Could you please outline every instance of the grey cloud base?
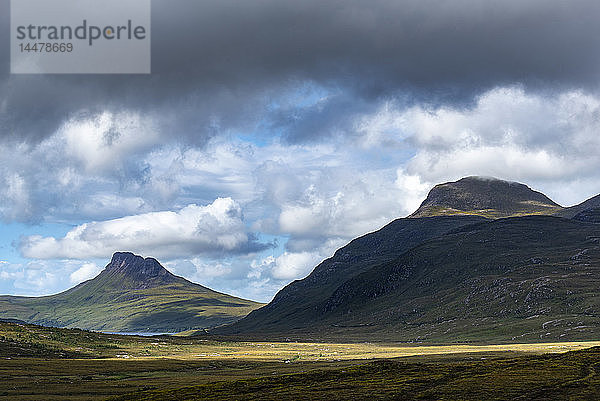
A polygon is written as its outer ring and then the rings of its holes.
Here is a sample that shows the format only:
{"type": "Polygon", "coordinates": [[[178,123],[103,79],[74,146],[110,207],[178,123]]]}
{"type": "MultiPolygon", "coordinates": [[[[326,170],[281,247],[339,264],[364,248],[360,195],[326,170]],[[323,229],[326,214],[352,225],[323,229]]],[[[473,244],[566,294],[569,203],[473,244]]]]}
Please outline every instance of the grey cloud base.
{"type": "MultiPolygon", "coordinates": [[[[164,116],[164,128],[168,135],[195,144],[202,144],[219,130],[236,129],[272,119],[276,126],[291,130],[290,141],[314,140],[314,128],[325,118],[323,113],[304,113],[298,129],[295,110],[288,110],[284,116],[268,113],[273,102],[282,102],[282,95],[307,83],[338,94],[327,107],[327,120],[345,120],[367,103],[411,92],[411,98],[427,102],[468,102],[476,95],[495,86],[519,83],[534,88],[596,88],[600,71],[600,53],[598,49],[600,3],[593,1],[505,1],[498,3],[483,1],[400,1],[378,0],[367,2],[352,0],[304,1],[300,2],[267,0],[241,2],[230,0],[206,1],[156,0],[152,2],[152,76],[8,76],[8,59],[0,59],[0,133],[4,137],[34,141],[49,136],[66,120],[80,113],[126,110],[164,116]]],[[[8,0],[0,3],[0,31],[8,33],[8,0]]],[[[0,51],[9,46],[4,39],[0,51]]]]}

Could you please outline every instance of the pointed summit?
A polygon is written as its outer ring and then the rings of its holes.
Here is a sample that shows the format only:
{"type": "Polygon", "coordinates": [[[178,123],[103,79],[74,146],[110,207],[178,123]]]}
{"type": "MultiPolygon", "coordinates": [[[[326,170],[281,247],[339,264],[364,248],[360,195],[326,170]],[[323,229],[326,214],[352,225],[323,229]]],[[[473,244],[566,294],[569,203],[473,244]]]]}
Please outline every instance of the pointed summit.
{"type": "Polygon", "coordinates": [[[444,215],[455,215],[459,214],[476,215],[491,218],[498,218],[531,214],[554,214],[562,207],[544,195],[521,183],[506,181],[490,177],[471,176],[452,182],[436,185],[430,192],[419,208],[409,217],[428,217],[444,215]]]}
{"type": "Polygon", "coordinates": [[[62,327],[74,327],[93,330],[121,332],[174,332],[192,329],[199,329],[234,322],[263,304],[220,293],[172,274],[167,270],[154,258],[145,258],[129,252],[116,252],[103,271],[95,277],[59,294],[36,298],[14,297],[0,297],[0,318],[20,319],[29,323],[62,327]]]}
{"type": "Polygon", "coordinates": [[[108,276],[125,278],[128,281],[138,284],[138,288],[147,288],[159,284],[166,284],[174,281],[176,277],[168,271],[154,258],[144,258],[129,252],[116,252],[113,256],[110,263],[106,267],[103,273],[108,276]]]}

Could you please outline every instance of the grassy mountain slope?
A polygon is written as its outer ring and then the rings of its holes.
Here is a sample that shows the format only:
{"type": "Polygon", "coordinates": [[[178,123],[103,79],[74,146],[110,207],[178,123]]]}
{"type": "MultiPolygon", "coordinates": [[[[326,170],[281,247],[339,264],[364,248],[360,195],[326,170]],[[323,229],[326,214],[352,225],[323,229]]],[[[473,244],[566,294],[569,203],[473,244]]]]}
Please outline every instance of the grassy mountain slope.
{"type": "Polygon", "coordinates": [[[591,223],[600,224],[600,207],[597,208],[587,209],[580,212],[573,217],[574,220],[591,223]]]}
{"type": "Polygon", "coordinates": [[[303,279],[294,281],[281,290],[268,305],[254,311],[246,318],[229,327],[217,328],[214,332],[232,334],[255,332],[282,331],[292,328],[305,328],[312,325],[320,316],[319,306],[328,299],[340,285],[349,279],[380,264],[393,260],[409,249],[427,240],[441,235],[459,227],[484,221],[484,218],[473,216],[442,216],[418,219],[398,219],[379,230],[356,239],[337,251],[334,255],[317,266],[310,275],[303,279]]]}
{"type": "Polygon", "coordinates": [[[539,340],[565,340],[597,338],[600,333],[600,226],[547,216],[531,216],[499,220],[469,227],[430,241],[412,249],[394,261],[378,266],[344,283],[322,306],[321,322],[333,325],[366,326],[366,331],[396,333],[387,337],[408,340],[413,338],[441,340],[473,340],[508,341],[517,339],[530,341],[539,340]]]}
{"type": "Polygon", "coordinates": [[[497,218],[533,214],[554,214],[563,208],[543,194],[533,190],[523,184],[485,177],[467,177],[460,180],[437,185],[432,189],[419,208],[409,217],[427,217],[445,215],[459,215],[463,214],[478,215],[489,218],[497,218]]]}
{"type": "Polygon", "coordinates": [[[294,311],[268,325],[253,325],[253,320],[260,316],[263,323],[269,318],[260,315],[274,307],[270,304],[230,327],[271,335],[286,332],[288,336],[334,339],[374,339],[396,341],[533,341],[594,339],[600,334],[600,225],[547,216],[527,216],[468,225],[413,247],[392,260],[368,268],[344,281],[327,299],[311,305],[313,312],[311,319],[298,319],[294,311]]]}
{"type": "Polygon", "coordinates": [[[22,297],[4,296],[0,297],[0,318],[11,318],[18,319],[31,323],[61,327],[71,327],[116,332],[173,332],[196,328],[203,328],[232,322],[244,316],[252,310],[258,308],[261,304],[219,293],[174,275],[169,272],[154,259],[137,256],[130,253],[116,253],[103,271],[96,277],[59,294],[43,297],[22,297]]]}
{"type": "Polygon", "coordinates": [[[577,205],[570,207],[565,208],[555,213],[556,216],[568,218],[572,218],[579,214],[588,210],[600,208],[600,195],[591,198],[577,205]]]}
{"type": "Polygon", "coordinates": [[[436,186],[415,214],[406,219],[399,219],[380,230],[352,241],[314,269],[307,278],[293,282],[279,292],[271,303],[233,324],[212,330],[215,334],[236,335],[252,335],[257,337],[337,340],[448,341],[530,341],[595,339],[600,335],[600,296],[598,276],[600,269],[600,211],[597,205],[600,195],[572,208],[563,208],[544,195],[521,184],[486,178],[470,177],[458,181],[436,186]],[[568,218],[552,217],[554,213],[562,213],[568,218]]]}

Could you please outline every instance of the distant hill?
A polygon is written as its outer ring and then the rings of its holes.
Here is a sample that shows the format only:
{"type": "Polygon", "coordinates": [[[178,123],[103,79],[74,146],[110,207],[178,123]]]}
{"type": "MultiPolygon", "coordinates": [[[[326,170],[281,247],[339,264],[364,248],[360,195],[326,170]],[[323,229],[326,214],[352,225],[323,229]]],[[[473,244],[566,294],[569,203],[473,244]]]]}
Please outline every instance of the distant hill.
{"type": "Polygon", "coordinates": [[[534,190],[523,184],[486,177],[467,177],[457,181],[436,185],[430,192],[419,208],[409,217],[431,217],[431,216],[464,214],[477,215],[490,218],[497,218],[524,215],[537,214],[550,215],[559,211],[563,208],[543,194],[534,190]]]}
{"type": "Polygon", "coordinates": [[[591,198],[577,205],[570,207],[565,208],[555,213],[556,216],[569,218],[573,218],[580,213],[585,212],[589,210],[596,209],[600,208],[600,195],[591,198]]]}
{"type": "Polygon", "coordinates": [[[295,281],[281,290],[269,304],[253,312],[238,322],[211,330],[214,334],[279,339],[288,337],[293,339],[415,341],[445,342],[460,341],[494,342],[575,340],[596,339],[600,334],[600,226],[594,202],[584,202],[572,219],[544,215],[565,210],[544,195],[520,184],[498,180],[470,177],[465,179],[435,187],[416,213],[409,218],[398,219],[380,230],[354,240],[316,267],[307,278],[295,281]],[[437,216],[417,217],[436,210],[437,216]],[[477,215],[499,217],[503,219],[487,219],[477,215]]]}
{"type": "Polygon", "coordinates": [[[42,297],[28,297],[0,296],[0,319],[17,319],[30,323],[60,327],[71,327],[112,332],[175,332],[190,329],[199,329],[232,322],[242,317],[262,304],[219,293],[170,273],[155,259],[142,257],[126,252],[119,252],[114,254],[111,261],[99,275],[59,294],[42,297]]]}

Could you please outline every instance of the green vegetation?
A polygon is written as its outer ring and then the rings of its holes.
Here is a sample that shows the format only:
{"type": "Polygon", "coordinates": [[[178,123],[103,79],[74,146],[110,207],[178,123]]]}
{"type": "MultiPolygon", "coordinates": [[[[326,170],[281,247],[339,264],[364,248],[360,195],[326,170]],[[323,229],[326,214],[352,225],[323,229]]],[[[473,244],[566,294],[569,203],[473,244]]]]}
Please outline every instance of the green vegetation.
{"type": "Polygon", "coordinates": [[[414,218],[421,217],[451,216],[462,215],[480,216],[489,219],[535,215],[549,215],[566,218],[573,218],[582,212],[600,208],[600,194],[577,205],[569,207],[562,207],[543,194],[533,190],[523,184],[484,177],[467,177],[457,181],[437,185],[433,188],[417,210],[410,217],[414,218]]]}
{"type": "MultiPolygon", "coordinates": [[[[381,230],[388,230],[381,243],[376,241],[380,232],[368,235],[339,250],[330,260],[324,262],[305,279],[291,284],[280,292],[271,303],[230,326],[214,329],[214,333],[247,336],[252,335],[256,338],[331,341],[362,340],[432,342],[532,342],[593,340],[600,337],[600,225],[549,216],[525,216],[481,222],[460,227],[414,246],[409,241],[398,243],[397,238],[411,235],[410,221],[428,219],[404,219],[381,230]],[[379,253],[365,250],[364,244],[390,251],[379,253]],[[397,235],[390,231],[393,227],[405,229],[397,235]]],[[[442,219],[471,219],[475,217],[436,217],[429,220],[439,227],[442,219]]],[[[423,234],[423,226],[418,226],[417,231],[423,234]]]]}
{"type": "Polygon", "coordinates": [[[416,339],[442,341],[544,341],[598,339],[600,297],[597,291],[600,265],[600,226],[545,216],[530,216],[518,218],[503,219],[462,228],[412,249],[394,261],[380,265],[352,278],[337,289],[324,305],[324,314],[332,324],[351,326],[364,326],[363,332],[376,331],[385,328],[396,333],[396,338],[402,340],[416,339]]]}
{"type": "Polygon", "coordinates": [[[8,296],[0,296],[0,318],[21,320],[32,323],[61,327],[74,327],[111,332],[176,332],[191,329],[198,329],[232,322],[244,316],[262,304],[219,293],[171,274],[153,259],[144,259],[129,253],[116,253],[109,265],[95,278],[62,293],[50,296],[32,298],[8,296]]]}
{"type": "Polygon", "coordinates": [[[581,203],[581,204],[566,208],[563,209],[554,214],[559,217],[572,218],[576,216],[580,213],[587,211],[591,209],[596,209],[600,208],[600,195],[591,198],[581,203]]]}
{"type": "Polygon", "coordinates": [[[57,329],[24,324],[0,322],[0,400],[105,400],[149,400],[356,399],[505,399],[513,397],[527,399],[564,399],[566,394],[581,400],[599,390],[600,379],[596,375],[600,354],[600,348],[584,349],[600,342],[539,344],[488,345],[483,346],[463,345],[419,346],[404,344],[343,343],[337,344],[313,343],[282,343],[217,341],[191,337],[160,336],[152,338],[103,334],[74,329],[57,329]]]}
{"type": "Polygon", "coordinates": [[[563,211],[562,207],[543,194],[533,190],[523,184],[484,177],[467,177],[457,181],[436,185],[430,192],[417,211],[413,213],[410,217],[428,217],[448,215],[476,215],[491,219],[528,215],[551,215],[563,211]]]}
{"type": "Polygon", "coordinates": [[[358,341],[362,340],[420,342],[534,342],[597,339],[600,335],[600,297],[597,293],[600,262],[600,195],[573,207],[563,208],[544,195],[522,184],[488,178],[469,177],[435,186],[421,206],[410,218],[396,220],[378,231],[354,240],[316,267],[308,277],[291,283],[277,294],[271,303],[233,324],[212,329],[211,333],[236,337],[276,340],[286,338],[308,341],[358,341]]]}
{"type": "Polygon", "coordinates": [[[488,219],[496,219],[510,217],[516,217],[534,215],[554,215],[562,211],[564,208],[544,206],[540,209],[535,208],[531,209],[524,208],[522,209],[519,208],[507,213],[494,209],[474,209],[460,210],[444,206],[432,205],[417,214],[411,216],[412,218],[421,217],[452,216],[479,216],[488,219]]]}
{"type": "MultiPolygon", "coordinates": [[[[271,339],[282,340],[289,336],[295,337],[297,332],[309,333],[311,327],[317,328],[317,338],[328,333],[333,326],[324,331],[318,326],[323,317],[322,306],[343,283],[354,276],[397,258],[405,252],[429,239],[435,238],[457,228],[485,221],[483,218],[472,216],[441,216],[441,217],[410,219],[397,219],[377,231],[355,239],[335,252],[334,256],[324,261],[315,268],[308,277],[292,282],[278,293],[270,304],[252,312],[249,316],[230,326],[217,329],[211,332],[218,334],[249,336],[260,339],[268,332],[271,339]]],[[[312,335],[300,337],[305,340],[311,340],[312,335]]]]}
{"type": "Polygon", "coordinates": [[[83,288],[49,297],[32,298],[16,297],[0,297],[0,316],[6,318],[15,318],[39,324],[46,324],[63,327],[76,327],[113,332],[173,332],[186,329],[206,327],[231,322],[246,315],[261,304],[195,288],[191,283],[174,283],[166,286],[146,289],[109,290],[92,293],[83,288]]]}
{"type": "Polygon", "coordinates": [[[116,400],[162,401],[175,400],[286,400],[308,399],[313,400],[388,399],[411,400],[503,400],[512,399],[535,400],[583,400],[596,399],[600,390],[600,347],[587,350],[558,355],[511,357],[492,355],[484,356],[464,356],[447,360],[440,359],[379,361],[349,367],[270,377],[211,383],[172,390],[150,390],[111,399],[116,400]]]}

